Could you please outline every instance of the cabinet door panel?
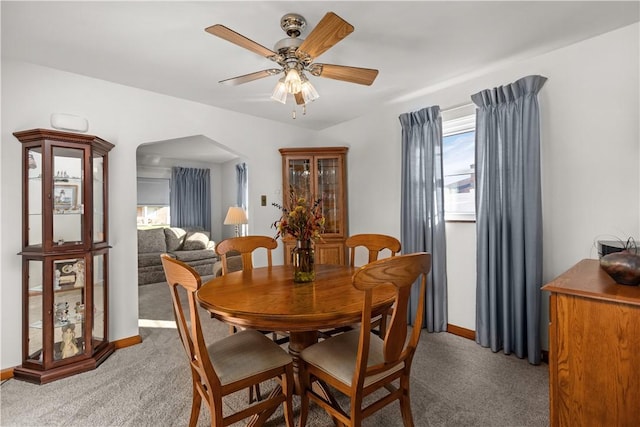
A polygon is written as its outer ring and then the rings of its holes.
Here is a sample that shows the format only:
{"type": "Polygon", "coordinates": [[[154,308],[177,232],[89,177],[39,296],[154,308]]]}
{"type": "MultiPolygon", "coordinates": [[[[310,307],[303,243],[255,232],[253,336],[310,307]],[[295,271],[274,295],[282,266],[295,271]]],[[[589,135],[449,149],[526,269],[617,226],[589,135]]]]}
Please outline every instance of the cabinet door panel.
{"type": "Polygon", "coordinates": [[[337,264],[342,265],[345,263],[344,254],[345,252],[343,243],[326,243],[318,245],[315,252],[316,256],[315,262],[318,264],[337,264]]]}
{"type": "Polygon", "coordinates": [[[624,425],[633,418],[640,420],[640,377],[637,370],[640,365],[640,308],[629,305],[603,301],[591,300],[576,296],[560,295],[557,299],[557,311],[560,317],[557,327],[558,338],[556,352],[556,378],[558,389],[556,393],[559,425],[571,425],[577,420],[588,420],[596,425],[624,425]]]}

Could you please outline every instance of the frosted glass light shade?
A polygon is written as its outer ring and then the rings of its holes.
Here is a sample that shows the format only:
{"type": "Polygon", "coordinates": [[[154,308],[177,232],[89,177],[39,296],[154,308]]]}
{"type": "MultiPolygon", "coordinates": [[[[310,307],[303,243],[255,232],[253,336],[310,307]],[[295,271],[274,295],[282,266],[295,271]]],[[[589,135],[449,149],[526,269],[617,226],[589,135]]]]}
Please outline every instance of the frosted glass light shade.
{"type": "Polygon", "coordinates": [[[272,94],[271,99],[272,99],[283,104],[286,104],[287,92],[285,85],[282,79],[277,83],[277,84],[272,94]]]}
{"type": "Polygon", "coordinates": [[[288,92],[292,94],[295,94],[301,91],[302,85],[301,77],[296,69],[291,69],[287,71],[285,81],[285,85],[288,92]]]}
{"type": "Polygon", "coordinates": [[[301,91],[302,93],[303,99],[305,104],[314,101],[319,98],[319,94],[318,93],[310,82],[310,81],[306,80],[302,85],[301,91]]]}

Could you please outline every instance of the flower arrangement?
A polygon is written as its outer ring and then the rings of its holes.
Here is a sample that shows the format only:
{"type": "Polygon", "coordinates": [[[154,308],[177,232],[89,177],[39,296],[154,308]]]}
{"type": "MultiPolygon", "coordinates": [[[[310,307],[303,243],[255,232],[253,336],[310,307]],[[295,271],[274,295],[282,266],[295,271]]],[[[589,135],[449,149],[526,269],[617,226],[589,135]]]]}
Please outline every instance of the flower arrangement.
{"type": "Polygon", "coordinates": [[[287,204],[281,205],[274,203],[271,204],[282,211],[282,216],[271,225],[279,230],[274,238],[290,236],[300,241],[318,240],[324,229],[325,219],[322,213],[322,199],[314,199],[311,204],[305,197],[299,196],[292,187],[289,192],[289,200],[287,204]]]}

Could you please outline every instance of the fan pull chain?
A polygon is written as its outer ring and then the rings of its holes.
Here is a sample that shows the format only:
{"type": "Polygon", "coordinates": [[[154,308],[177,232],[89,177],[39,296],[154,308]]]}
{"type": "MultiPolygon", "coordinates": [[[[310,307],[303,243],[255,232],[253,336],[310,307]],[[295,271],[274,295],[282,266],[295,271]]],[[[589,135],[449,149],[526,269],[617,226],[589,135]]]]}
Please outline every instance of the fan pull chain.
{"type": "Polygon", "coordinates": [[[292,111],[292,119],[296,119],[296,113],[295,106],[292,111]]]}

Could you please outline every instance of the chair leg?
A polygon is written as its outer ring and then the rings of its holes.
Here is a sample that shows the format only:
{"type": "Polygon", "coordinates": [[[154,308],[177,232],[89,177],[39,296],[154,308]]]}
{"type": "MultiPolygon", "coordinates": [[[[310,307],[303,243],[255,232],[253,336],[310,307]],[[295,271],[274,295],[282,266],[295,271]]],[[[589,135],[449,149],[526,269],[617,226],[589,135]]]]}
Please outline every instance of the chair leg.
{"type": "Polygon", "coordinates": [[[192,373],[193,378],[192,385],[192,395],[193,393],[191,412],[189,422],[189,427],[195,427],[197,424],[202,403],[202,397],[197,389],[195,381],[196,381],[195,374],[192,373]]]}
{"type": "Polygon", "coordinates": [[[355,396],[351,396],[350,403],[350,422],[351,422],[349,427],[361,427],[363,419],[362,414],[362,409],[363,399],[361,395],[357,395],[355,396]]]}
{"type": "Polygon", "coordinates": [[[249,404],[253,403],[254,401],[258,401],[262,400],[260,388],[259,384],[255,384],[249,388],[249,404]],[[254,389],[255,391],[255,399],[254,396],[254,389]]]}
{"type": "Polygon", "coordinates": [[[400,386],[402,391],[399,402],[403,421],[404,427],[412,427],[414,426],[411,408],[410,396],[409,383],[409,379],[408,375],[400,377],[400,386]]]}
{"type": "Polygon", "coordinates": [[[284,404],[284,416],[287,427],[294,427],[295,425],[293,410],[292,397],[294,393],[293,374],[293,366],[291,365],[285,369],[285,373],[282,377],[281,384],[282,390],[286,397],[284,404]]]}
{"type": "MultiPolygon", "coordinates": [[[[308,415],[309,407],[309,398],[307,394],[307,391],[310,385],[310,377],[304,366],[301,366],[299,370],[300,392],[300,417],[298,427],[305,427],[308,415]]],[[[300,362],[304,364],[303,360],[300,362]]]]}

